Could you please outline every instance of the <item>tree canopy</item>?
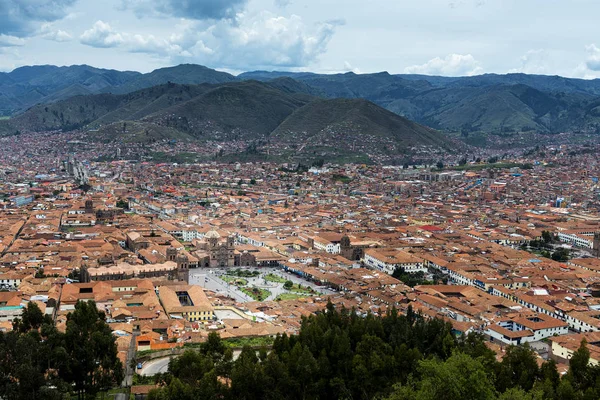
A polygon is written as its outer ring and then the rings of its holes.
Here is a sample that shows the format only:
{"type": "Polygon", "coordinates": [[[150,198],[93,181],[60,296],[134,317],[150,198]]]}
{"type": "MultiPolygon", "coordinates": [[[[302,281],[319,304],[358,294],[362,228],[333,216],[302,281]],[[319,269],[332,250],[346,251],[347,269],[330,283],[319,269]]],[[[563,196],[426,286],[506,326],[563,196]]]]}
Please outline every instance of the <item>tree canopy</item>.
{"type": "Polygon", "coordinates": [[[33,302],[29,302],[25,308],[20,319],[14,320],[13,331],[6,333],[0,332],[0,398],[8,400],[51,399],[62,399],[74,391],[79,399],[94,399],[99,391],[108,389],[120,384],[123,378],[123,368],[117,356],[117,350],[114,337],[104,319],[104,314],[98,311],[94,302],[80,302],[76,304],[75,310],[67,316],[67,327],[65,333],[59,332],[48,315],[44,315],[38,306],[33,302]]]}

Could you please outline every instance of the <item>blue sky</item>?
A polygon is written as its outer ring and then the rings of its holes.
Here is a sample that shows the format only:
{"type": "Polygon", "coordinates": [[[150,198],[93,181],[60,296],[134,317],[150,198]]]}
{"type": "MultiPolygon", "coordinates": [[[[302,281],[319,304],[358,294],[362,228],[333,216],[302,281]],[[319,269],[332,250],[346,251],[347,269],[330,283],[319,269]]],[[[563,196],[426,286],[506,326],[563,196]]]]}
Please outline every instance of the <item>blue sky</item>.
{"type": "Polygon", "coordinates": [[[184,63],[196,63],[235,73],[254,69],[329,72],[363,72],[418,73],[453,76],[487,73],[522,72],[585,78],[600,77],[600,25],[596,22],[600,11],[600,2],[591,0],[304,0],[0,0],[0,70],[9,71],[22,65],[43,64],[69,65],[88,64],[99,67],[147,72],[157,68],[184,63]]]}

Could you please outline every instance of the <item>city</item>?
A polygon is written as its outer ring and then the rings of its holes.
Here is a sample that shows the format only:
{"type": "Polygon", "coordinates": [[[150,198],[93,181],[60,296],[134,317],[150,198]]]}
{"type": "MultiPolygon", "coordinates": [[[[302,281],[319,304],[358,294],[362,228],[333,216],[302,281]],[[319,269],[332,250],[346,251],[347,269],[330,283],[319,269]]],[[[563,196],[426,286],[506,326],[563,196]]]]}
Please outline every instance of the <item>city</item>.
{"type": "Polygon", "coordinates": [[[468,0],[355,0],[311,2],[291,0],[0,0],[0,400],[600,400],[600,44],[597,40],[600,3],[586,0],[559,2],[468,0]]]}

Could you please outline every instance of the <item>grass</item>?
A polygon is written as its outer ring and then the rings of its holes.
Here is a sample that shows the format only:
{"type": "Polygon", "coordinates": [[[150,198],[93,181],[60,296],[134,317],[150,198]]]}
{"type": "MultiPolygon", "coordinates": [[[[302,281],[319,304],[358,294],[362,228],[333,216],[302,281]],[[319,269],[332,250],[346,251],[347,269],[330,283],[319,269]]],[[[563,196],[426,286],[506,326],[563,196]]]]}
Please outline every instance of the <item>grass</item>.
{"type": "Polygon", "coordinates": [[[287,280],[284,278],[276,274],[270,273],[263,278],[266,280],[266,281],[278,283],[285,283],[287,280]]]}
{"type": "Polygon", "coordinates": [[[304,294],[294,293],[283,293],[278,296],[277,295],[276,301],[289,300],[296,300],[301,298],[305,298],[308,296],[304,294]]]}
{"type": "Polygon", "coordinates": [[[245,346],[258,347],[269,347],[273,345],[274,339],[269,336],[257,336],[259,337],[254,337],[232,338],[223,340],[223,342],[227,347],[232,348],[241,348],[245,346]]]}
{"type": "MultiPolygon", "coordinates": [[[[245,346],[258,347],[269,347],[273,345],[274,339],[268,336],[259,336],[255,337],[246,337],[234,338],[222,339],[223,344],[227,347],[232,349],[241,348],[245,346]]],[[[201,348],[205,343],[185,343],[184,348],[188,349],[201,348]]]]}
{"type": "Polygon", "coordinates": [[[249,282],[245,279],[233,276],[222,275],[222,276],[218,277],[225,282],[234,284],[238,286],[246,286],[249,282]]]}
{"type": "Polygon", "coordinates": [[[315,290],[309,287],[306,287],[299,284],[294,284],[291,289],[288,289],[289,292],[312,295],[316,294],[315,290]]]}
{"type": "Polygon", "coordinates": [[[265,289],[253,288],[243,287],[245,288],[241,288],[241,291],[254,299],[254,300],[259,301],[263,301],[271,295],[271,292],[265,289]]]}

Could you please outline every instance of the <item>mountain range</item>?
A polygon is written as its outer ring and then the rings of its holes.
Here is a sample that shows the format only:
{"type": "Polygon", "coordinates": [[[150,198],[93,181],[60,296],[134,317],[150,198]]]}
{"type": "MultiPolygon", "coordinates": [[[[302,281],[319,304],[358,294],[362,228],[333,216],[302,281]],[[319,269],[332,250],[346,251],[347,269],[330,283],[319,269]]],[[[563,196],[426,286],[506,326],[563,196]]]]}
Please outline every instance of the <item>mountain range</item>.
{"type": "Polygon", "coordinates": [[[158,140],[186,140],[247,143],[254,154],[268,148],[270,155],[285,159],[295,158],[306,159],[322,158],[361,161],[383,158],[397,161],[408,158],[417,149],[429,148],[432,152],[455,149],[456,145],[441,133],[404,118],[364,99],[328,99],[315,96],[315,90],[303,83],[284,77],[265,82],[253,80],[191,85],[170,82],[124,94],[106,93],[74,96],[67,99],[34,106],[8,120],[0,121],[0,135],[13,135],[23,132],[85,130],[90,140],[104,142],[137,143],[152,143],[158,140]]]}
{"type": "Polygon", "coordinates": [[[360,98],[368,100],[392,112],[438,130],[468,134],[474,132],[510,135],[514,133],[534,131],[540,133],[579,132],[600,133],[600,79],[588,80],[552,76],[517,74],[498,75],[491,74],[469,77],[446,77],[419,75],[395,75],[385,72],[369,74],[327,74],[254,71],[235,76],[198,65],[184,64],[178,66],[159,69],[146,74],[136,72],[99,69],[84,65],[66,67],[46,66],[20,67],[9,73],[0,73],[0,115],[9,116],[18,114],[35,105],[51,103],[75,96],[106,93],[124,94],[167,83],[192,84],[220,84],[252,80],[268,82],[279,90],[326,98],[360,98]]]}

